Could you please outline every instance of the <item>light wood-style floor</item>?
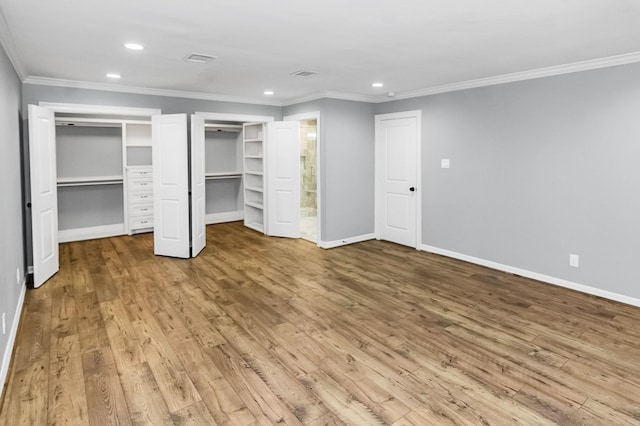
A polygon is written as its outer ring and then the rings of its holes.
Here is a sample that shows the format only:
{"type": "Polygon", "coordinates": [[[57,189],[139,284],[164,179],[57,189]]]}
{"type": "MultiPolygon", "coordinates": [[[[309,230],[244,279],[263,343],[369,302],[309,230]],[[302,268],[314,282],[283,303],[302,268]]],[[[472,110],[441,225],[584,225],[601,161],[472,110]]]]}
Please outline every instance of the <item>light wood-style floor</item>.
{"type": "Polygon", "coordinates": [[[152,234],[62,244],[60,273],[38,290],[28,291],[0,419],[2,425],[116,424],[350,425],[442,425],[453,424],[498,425],[527,424],[595,425],[640,424],[640,309],[388,243],[375,240],[325,251],[306,241],[268,238],[235,223],[209,226],[207,248],[194,260],[182,260],[152,256],[152,234]]]}

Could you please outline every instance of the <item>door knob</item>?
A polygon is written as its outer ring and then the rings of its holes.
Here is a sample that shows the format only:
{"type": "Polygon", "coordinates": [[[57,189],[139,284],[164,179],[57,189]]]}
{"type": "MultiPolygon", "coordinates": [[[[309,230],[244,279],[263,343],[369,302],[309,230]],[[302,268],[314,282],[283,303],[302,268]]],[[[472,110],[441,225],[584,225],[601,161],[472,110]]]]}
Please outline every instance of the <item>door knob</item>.
{"type": "Polygon", "coordinates": [[[415,187],[411,187],[408,189],[412,192],[416,191],[415,190],[415,187]]]}

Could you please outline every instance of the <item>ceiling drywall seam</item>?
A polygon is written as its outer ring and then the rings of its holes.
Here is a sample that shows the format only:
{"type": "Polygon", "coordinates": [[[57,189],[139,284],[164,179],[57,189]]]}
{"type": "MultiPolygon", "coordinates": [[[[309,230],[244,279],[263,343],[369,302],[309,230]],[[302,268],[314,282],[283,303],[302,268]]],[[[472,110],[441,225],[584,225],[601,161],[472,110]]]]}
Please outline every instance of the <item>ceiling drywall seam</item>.
{"type": "Polygon", "coordinates": [[[10,32],[9,33],[8,24],[1,8],[0,9],[0,43],[4,49],[8,57],[20,79],[22,82],[26,78],[27,74],[10,32]]]}

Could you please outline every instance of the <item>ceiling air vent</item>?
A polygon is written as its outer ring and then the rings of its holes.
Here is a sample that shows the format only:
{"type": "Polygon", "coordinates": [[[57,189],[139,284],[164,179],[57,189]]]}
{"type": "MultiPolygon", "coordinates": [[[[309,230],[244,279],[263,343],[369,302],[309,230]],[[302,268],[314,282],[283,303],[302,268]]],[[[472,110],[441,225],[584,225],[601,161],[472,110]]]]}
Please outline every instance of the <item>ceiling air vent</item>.
{"type": "Polygon", "coordinates": [[[301,71],[297,71],[291,74],[291,76],[298,77],[302,77],[307,78],[318,74],[318,72],[309,71],[299,70],[301,71]]]}
{"type": "Polygon", "coordinates": [[[185,61],[203,64],[207,63],[217,58],[214,56],[196,53],[191,53],[184,58],[185,61]]]}

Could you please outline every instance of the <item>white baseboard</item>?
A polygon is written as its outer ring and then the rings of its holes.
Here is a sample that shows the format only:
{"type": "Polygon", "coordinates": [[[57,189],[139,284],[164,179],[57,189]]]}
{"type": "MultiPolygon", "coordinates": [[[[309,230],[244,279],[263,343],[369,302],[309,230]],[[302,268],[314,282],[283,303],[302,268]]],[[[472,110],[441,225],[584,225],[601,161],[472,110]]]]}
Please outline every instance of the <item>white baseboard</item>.
{"type": "Polygon", "coordinates": [[[235,211],[231,212],[215,213],[205,215],[205,222],[207,225],[212,224],[229,222],[243,220],[244,218],[244,211],[235,211]]]}
{"type": "Polygon", "coordinates": [[[0,369],[0,379],[2,386],[2,392],[6,383],[6,382],[16,337],[23,307],[26,293],[26,283],[23,277],[19,298],[8,338],[7,345],[4,352],[0,369]]]}
{"type": "Polygon", "coordinates": [[[421,250],[457,259],[513,274],[566,288],[616,301],[630,305],[640,307],[640,299],[635,298],[573,282],[558,278],[490,261],[427,245],[422,245],[421,250]]]}
{"type": "Polygon", "coordinates": [[[319,241],[318,246],[322,248],[328,249],[350,244],[356,243],[364,241],[371,240],[376,238],[374,233],[370,233],[372,234],[368,234],[332,241],[319,241]]]}
{"type": "Polygon", "coordinates": [[[63,230],[59,230],[58,235],[59,243],[78,241],[110,237],[122,235],[126,234],[124,223],[120,224],[108,225],[101,226],[63,230]]]}

